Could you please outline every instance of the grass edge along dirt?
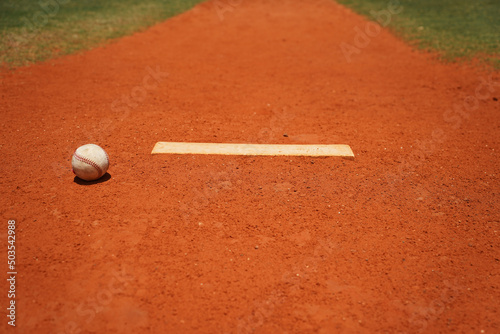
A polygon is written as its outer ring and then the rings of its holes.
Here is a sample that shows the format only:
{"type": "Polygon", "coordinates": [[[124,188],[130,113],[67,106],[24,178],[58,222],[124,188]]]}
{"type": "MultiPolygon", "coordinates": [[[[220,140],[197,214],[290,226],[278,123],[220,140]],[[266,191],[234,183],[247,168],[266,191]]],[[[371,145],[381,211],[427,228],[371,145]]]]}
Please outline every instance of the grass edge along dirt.
{"type": "Polygon", "coordinates": [[[494,0],[477,0],[473,1],[467,0],[335,0],[341,4],[350,8],[370,20],[377,21],[375,13],[380,13],[395,5],[402,10],[396,15],[392,15],[390,24],[386,27],[393,31],[397,36],[407,41],[412,45],[420,49],[436,52],[443,61],[469,61],[476,60],[500,70],[500,18],[500,1],[494,0]]]}
{"type": "MultiPolygon", "coordinates": [[[[0,0],[0,67],[14,68],[82,50],[89,49],[109,39],[118,38],[144,29],[152,25],[189,9],[204,0],[144,0],[139,2],[132,0],[88,0],[84,1],[70,0],[0,0]]],[[[422,49],[436,51],[443,60],[478,59],[500,70],[500,1],[493,0],[335,0],[374,21],[373,12],[386,11],[392,2],[398,2],[403,9],[398,15],[393,15],[389,27],[397,35],[422,49]]]]}
{"type": "Polygon", "coordinates": [[[1,0],[0,5],[0,67],[14,68],[26,65],[82,50],[87,50],[108,40],[125,36],[144,29],[157,23],[188,10],[204,0],[109,0],[105,1],[95,0],[78,1],[74,0],[1,0]]]}

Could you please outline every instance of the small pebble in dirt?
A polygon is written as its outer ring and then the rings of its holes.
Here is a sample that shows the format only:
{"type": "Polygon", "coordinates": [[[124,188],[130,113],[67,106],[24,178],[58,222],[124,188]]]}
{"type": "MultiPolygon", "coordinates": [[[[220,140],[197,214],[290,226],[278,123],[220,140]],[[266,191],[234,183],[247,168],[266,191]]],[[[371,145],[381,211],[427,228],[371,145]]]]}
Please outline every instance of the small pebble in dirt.
{"type": "Polygon", "coordinates": [[[285,137],[288,137],[288,134],[286,133],[282,135],[285,137]]]}
{"type": "Polygon", "coordinates": [[[255,249],[259,249],[259,246],[255,246],[255,249]]]}

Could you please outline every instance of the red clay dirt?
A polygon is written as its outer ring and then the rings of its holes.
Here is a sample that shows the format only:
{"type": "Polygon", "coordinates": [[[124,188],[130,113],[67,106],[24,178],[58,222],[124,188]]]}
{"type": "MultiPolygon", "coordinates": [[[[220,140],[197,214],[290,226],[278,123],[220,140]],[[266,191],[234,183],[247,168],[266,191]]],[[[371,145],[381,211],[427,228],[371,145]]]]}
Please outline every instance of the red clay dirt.
{"type": "Polygon", "coordinates": [[[500,224],[499,185],[500,75],[461,64],[442,64],[432,55],[418,52],[385,30],[364,41],[356,37],[355,27],[364,30],[368,21],[332,1],[221,0],[208,2],[148,30],[95,49],[2,74],[1,83],[1,244],[6,274],[7,220],[16,219],[16,329],[7,325],[8,285],[1,283],[2,333],[45,333],[498,333],[500,329],[500,224]],[[350,144],[357,158],[353,161],[336,158],[149,155],[156,141],[259,143],[350,144]],[[105,147],[111,159],[110,173],[98,182],[85,183],[75,179],[70,166],[71,153],[79,146],[91,142],[105,147]],[[359,47],[348,62],[339,45],[344,43],[359,47]]]}

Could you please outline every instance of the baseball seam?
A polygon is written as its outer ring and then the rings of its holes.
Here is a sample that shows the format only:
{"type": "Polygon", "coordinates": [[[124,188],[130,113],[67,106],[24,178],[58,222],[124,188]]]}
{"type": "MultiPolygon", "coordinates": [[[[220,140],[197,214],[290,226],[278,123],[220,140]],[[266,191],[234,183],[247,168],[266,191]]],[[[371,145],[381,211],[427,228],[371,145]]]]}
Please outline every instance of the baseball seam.
{"type": "MultiPolygon", "coordinates": [[[[77,154],[75,150],[74,156],[77,160],[88,164],[94,167],[98,172],[99,177],[103,176],[102,175],[102,170],[96,162],[92,160],[85,157],[83,157],[77,154]]],[[[106,156],[109,162],[109,159],[106,153],[106,156]]]]}

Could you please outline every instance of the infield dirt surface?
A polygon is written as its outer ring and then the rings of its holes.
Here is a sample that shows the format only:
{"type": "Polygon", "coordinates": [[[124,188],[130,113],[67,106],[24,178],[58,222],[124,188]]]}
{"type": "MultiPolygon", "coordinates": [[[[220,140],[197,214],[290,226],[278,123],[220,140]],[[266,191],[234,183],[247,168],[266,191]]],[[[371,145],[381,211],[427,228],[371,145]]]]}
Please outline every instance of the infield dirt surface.
{"type": "Polygon", "coordinates": [[[1,115],[1,247],[6,249],[8,219],[16,219],[17,278],[16,293],[16,329],[7,326],[7,282],[1,283],[2,332],[33,333],[434,333],[498,333],[500,329],[500,192],[499,176],[500,156],[500,75],[467,65],[439,63],[434,56],[416,51],[384,29],[348,61],[340,49],[341,43],[355,44],[356,27],[364,30],[368,21],[332,1],[287,1],[243,0],[221,14],[212,0],[150,29],[87,52],[1,73],[0,111],[1,115]],[[291,144],[350,144],[356,156],[353,161],[336,158],[149,155],[156,141],[291,144]],[[110,155],[109,173],[98,182],[88,183],[75,179],[70,166],[71,153],[86,142],[101,145],[110,155]]]}

